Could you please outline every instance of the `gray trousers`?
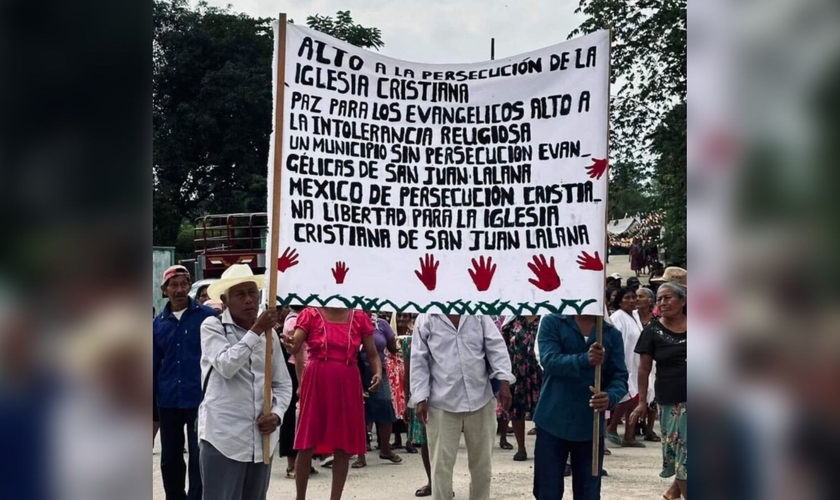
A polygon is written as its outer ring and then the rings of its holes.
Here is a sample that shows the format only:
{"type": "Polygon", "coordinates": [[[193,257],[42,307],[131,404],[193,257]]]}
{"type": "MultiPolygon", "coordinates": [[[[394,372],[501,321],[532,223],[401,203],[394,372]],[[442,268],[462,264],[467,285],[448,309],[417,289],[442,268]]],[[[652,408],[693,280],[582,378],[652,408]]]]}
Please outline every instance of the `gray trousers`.
{"type": "Polygon", "coordinates": [[[203,440],[200,443],[200,469],[203,486],[203,500],[265,500],[270,480],[271,465],[261,463],[241,462],[227,458],[208,442],[203,440]]]}

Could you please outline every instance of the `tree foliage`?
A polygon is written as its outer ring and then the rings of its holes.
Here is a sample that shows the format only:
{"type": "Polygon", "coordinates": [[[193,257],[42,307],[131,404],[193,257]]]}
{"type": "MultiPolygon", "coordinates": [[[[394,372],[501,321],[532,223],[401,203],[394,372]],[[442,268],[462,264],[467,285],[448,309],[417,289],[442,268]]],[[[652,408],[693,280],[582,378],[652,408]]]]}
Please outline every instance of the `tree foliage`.
{"type": "Polygon", "coordinates": [[[268,135],[271,130],[271,62],[273,47],[270,19],[253,18],[201,3],[193,10],[184,0],[174,0],[170,2],[156,1],[154,5],[153,96],[154,241],[158,244],[174,244],[183,218],[190,219],[206,211],[227,212],[266,210],[265,187],[268,135]]]}
{"type": "Polygon", "coordinates": [[[650,212],[654,207],[654,201],[647,192],[647,188],[643,186],[638,174],[639,169],[636,165],[626,162],[617,162],[610,168],[611,174],[609,189],[609,202],[608,215],[610,219],[619,219],[628,215],[632,216],[637,214],[650,212]]]}
{"type": "Polygon", "coordinates": [[[327,16],[314,15],[307,18],[307,26],[311,28],[339,39],[358,47],[374,49],[378,49],[385,46],[381,39],[381,31],[377,28],[367,28],[353,22],[350,11],[338,11],[335,18],[327,16]]]}
{"type": "Polygon", "coordinates": [[[580,0],[576,13],[583,13],[587,18],[569,37],[587,34],[612,25],[612,91],[610,125],[611,163],[616,166],[612,170],[610,198],[634,197],[623,190],[652,188],[655,207],[665,211],[664,225],[668,235],[666,245],[675,260],[685,262],[685,158],[677,159],[673,153],[680,150],[685,154],[685,108],[687,84],[686,53],[686,0],[580,0]],[[638,187],[627,183],[621,185],[622,175],[632,175],[639,179],[638,187]],[[683,205],[680,210],[672,204],[681,199],[683,205]]]}
{"type": "Polygon", "coordinates": [[[685,101],[687,85],[686,58],[686,0],[581,0],[577,12],[587,16],[583,23],[571,33],[571,37],[600,30],[612,24],[612,68],[611,81],[614,86],[611,107],[611,142],[613,151],[620,160],[644,163],[650,160],[645,154],[650,135],[666,114],[676,103],[685,101]]]}
{"type": "Polygon", "coordinates": [[[686,127],[687,113],[687,103],[682,102],[670,110],[652,135],[652,150],[655,156],[654,166],[657,194],[657,201],[663,212],[663,222],[666,232],[662,242],[668,254],[668,261],[686,265],[687,257],[686,235],[687,231],[687,175],[686,171],[687,139],[686,127]]]}
{"type": "MultiPolygon", "coordinates": [[[[273,35],[269,18],[256,18],[200,3],[192,8],[186,0],[155,0],[153,10],[153,240],[156,245],[175,245],[183,219],[190,220],[205,213],[228,213],[262,211],[266,209],[266,181],[269,138],[272,128],[272,71],[273,35]]],[[[378,48],[383,45],[379,30],[353,24],[349,12],[339,12],[335,20],[318,16],[310,16],[310,26],[362,47],[378,48]]]]}

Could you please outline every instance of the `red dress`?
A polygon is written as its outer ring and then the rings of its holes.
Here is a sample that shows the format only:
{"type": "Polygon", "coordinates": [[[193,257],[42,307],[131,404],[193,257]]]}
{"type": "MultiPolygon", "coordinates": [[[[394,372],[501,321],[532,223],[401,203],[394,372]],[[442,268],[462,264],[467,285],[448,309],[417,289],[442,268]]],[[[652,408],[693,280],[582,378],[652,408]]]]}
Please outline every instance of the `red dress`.
{"type": "Polygon", "coordinates": [[[300,450],[315,448],[315,454],[332,454],[336,450],[342,450],[351,455],[361,454],[366,452],[366,431],[362,383],[357,360],[362,337],[373,335],[373,326],[367,315],[360,311],[353,310],[349,323],[333,323],[326,320],[318,308],[307,308],[298,317],[297,326],[308,333],[306,342],[309,359],[302,376],[300,413],[294,448],[300,450]]]}

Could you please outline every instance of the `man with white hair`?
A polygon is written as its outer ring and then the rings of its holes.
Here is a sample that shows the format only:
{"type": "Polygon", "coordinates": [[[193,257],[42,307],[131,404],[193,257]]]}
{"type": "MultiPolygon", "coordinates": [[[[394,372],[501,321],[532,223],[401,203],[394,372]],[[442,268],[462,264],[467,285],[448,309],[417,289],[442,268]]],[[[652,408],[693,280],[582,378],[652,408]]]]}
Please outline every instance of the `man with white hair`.
{"type": "Polygon", "coordinates": [[[226,308],[221,316],[206,319],[201,328],[201,368],[205,397],[199,409],[198,435],[201,449],[201,474],[204,484],[204,500],[265,500],[269,483],[271,463],[263,463],[262,437],[269,434],[271,456],[277,447],[282,418],[289,406],[292,394],[292,384],[281,349],[279,338],[273,327],[277,321],[276,308],[269,309],[258,316],[260,290],[264,285],[264,276],[254,276],[249,266],[238,263],[227,269],[220,280],[209,286],[208,291],[211,300],[221,300],[226,308]],[[271,362],[271,413],[267,416],[262,415],[266,362],[271,362]],[[273,335],[274,347],[271,359],[267,361],[265,335],[273,335]]]}

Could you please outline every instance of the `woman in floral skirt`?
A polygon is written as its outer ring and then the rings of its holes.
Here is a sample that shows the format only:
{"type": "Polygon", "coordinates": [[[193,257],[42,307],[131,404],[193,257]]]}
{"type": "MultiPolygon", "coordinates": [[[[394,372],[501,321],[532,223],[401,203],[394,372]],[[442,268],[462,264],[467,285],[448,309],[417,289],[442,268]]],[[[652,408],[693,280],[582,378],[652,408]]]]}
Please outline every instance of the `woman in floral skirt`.
{"type": "MultiPolygon", "coordinates": [[[[504,324],[501,330],[502,335],[507,343],[513,371],[518,383],[511,386],[512,398],[512,404],[509,410],[500,414],[502,421],[502,429],[507,429],[508,421],[512,421],[518,449],[513,458],[514,461],[524,461],[528,458],[525,446],[525,420],[532,420],[538,401],[542,383],[542,371],[537,361],[534,349],[539,328],[539,316],[518,316],[504,324]]],[[[506,433],[502,433],[500,440],[500,446],[504,449],[513,449],[507,441],[506,433]]]]}

